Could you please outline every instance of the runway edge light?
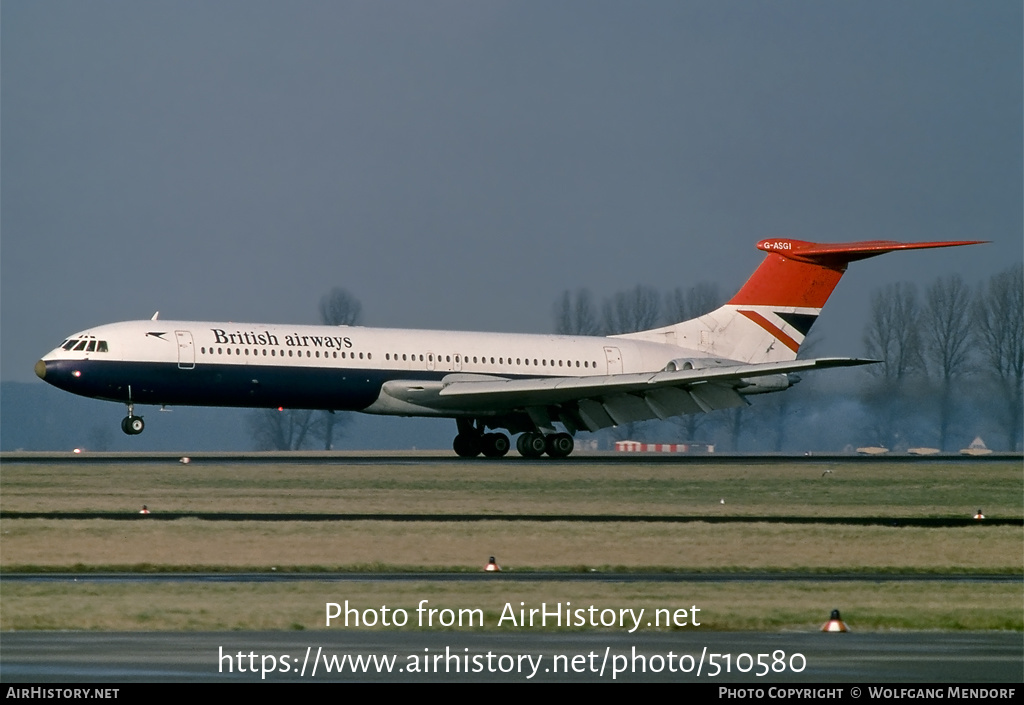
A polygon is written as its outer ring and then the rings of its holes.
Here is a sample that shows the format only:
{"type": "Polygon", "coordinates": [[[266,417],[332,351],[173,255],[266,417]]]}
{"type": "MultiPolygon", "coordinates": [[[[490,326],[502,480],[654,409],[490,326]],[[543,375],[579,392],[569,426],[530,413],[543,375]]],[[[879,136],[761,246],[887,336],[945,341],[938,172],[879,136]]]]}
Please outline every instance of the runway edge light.
{"type": "Polygon", "coordinates": [[[833,609],[831,613],[830,618],[821,628],[821,632],[848,632],[848,628],[842,620],[838,609],[833,609]]]}

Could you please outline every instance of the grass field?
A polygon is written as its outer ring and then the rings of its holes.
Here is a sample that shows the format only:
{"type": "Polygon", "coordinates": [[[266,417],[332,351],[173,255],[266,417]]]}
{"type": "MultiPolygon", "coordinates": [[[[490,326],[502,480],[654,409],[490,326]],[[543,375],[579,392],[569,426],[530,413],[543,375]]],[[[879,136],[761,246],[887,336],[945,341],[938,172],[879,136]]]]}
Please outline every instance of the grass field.
{"type": "MultiPolygon", "coordinates": [[[[754,517],[966,517],[982,507],[988,517],[1024,517],[1024,467],[1013,461],[974,464],[770,465],[709,465],[453,463],[216,465],[161,463],[138,465],[45,465],[5,463],[0,472],[0,510],[7,512],[104,512],[135,515],[142,503],[159,512],[637,515],[734,516],[753,519],[736,523],[536,522],[259,521],[3,519],[0,526],[0,571],[328,570],[476,571],[494,554],[507,571],[736,571],[892,572],[1020,575],[1024,570],[1024,529],[980,523],[958,529],[757,522],[754,517]]],[[[661,607],[700,603],[709,623],[720,629],[804,629],[822,623],[835,606],[862,629],[1024,629],[1024,588],[1021,583],[691,583],[402,583],[173,584],[7,583],[0,589],[0,628],[169,629],[322,628],[325,600],[413,606],[422,598],[437,604],[498,610],[506,600],[596,602],[661,607]]]]}
{"type": "Polygon", "coordinates": [[[966,517],[980,508],[992,516],[1024,518],[1021,463],[1012,461],[974,464],[911,463],[855,464],[746,465],[741,460],[731,465],[614,463],[540,464],[457,462],[421,465],[411,462],[380,465],[341,462],[328,465],[278,464],[266,465],[179,463],[72,465],[3,464],[0,480],[0,508],[4,511],[79,511],[136,512],[144,503],[156,512],[365,513],[610,514],[740,516],[910,516],[966,517]]]}

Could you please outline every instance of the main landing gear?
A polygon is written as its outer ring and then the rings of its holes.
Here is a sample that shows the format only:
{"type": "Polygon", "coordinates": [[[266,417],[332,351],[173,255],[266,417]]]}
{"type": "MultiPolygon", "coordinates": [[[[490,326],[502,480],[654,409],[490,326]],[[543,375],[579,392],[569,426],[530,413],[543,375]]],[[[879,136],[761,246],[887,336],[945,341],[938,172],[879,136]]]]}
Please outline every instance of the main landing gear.
{"type": "MultiPolygon", "coordinates": [[[[475,457],[481,454],[490,458],[497,458],[506,455],[510,448],[509,438],[503,433],[486,433],[468,420],[457,419],[459,432],[453,442],[453,449],[459,457],[475,457]]],[[[526,432],[521,434],[517,440],[516,447],[520,455],[527,458],[538,458],[546,453],[553,458],[565,458],[572,452],[574,445],[572,436],[567,433],[555,433],[546,436],[538,432],[526,432]]]]}
{"type": "Polygon", "coordinates": [[[517,450],[523,457],[532,458],[537,458],[546,453],[549,457],[557,459],[567,457],[572,451],[574,447],[573,437],[567,433],[556,433],[545,436],[536,432],[525,432],[517,440],[517,450]]]}
{"type": "Polygon", "coordinates": [[[137,435],[143,432],[145,425],[143,417],[134,415],[134,404],[128,403],[128,415],[122,419],[121,426],[122,431],[128,435],[137,435]]]}
{"type": "Polygon", "coordinates": [[[453,441],[453,450],[461,457],[475,457],[480,454],[490,458],[496,458],[504,456],[510,449],[509,437],[502,433],[484,433],[482,428],[475,427],[471,421],[463,419],[457,419],[459,433],[453,441]]]}

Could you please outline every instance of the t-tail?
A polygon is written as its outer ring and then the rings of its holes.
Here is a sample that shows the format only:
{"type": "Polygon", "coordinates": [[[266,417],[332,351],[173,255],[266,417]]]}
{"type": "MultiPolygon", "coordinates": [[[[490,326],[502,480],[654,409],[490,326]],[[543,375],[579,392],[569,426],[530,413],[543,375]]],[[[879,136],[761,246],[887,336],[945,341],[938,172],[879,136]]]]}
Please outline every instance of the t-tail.
{"type": "Polygon", "coordinates": [[[758,242],[757,248],[767,252],[767,257],[738,292],[723,306],[698,318],[654,330],[619,336],[666,342],[713,356],[753,364],[794,360],[811,327],[851,262],[899,250],[923,249],[978,244],[983,241],[957,241],[906,243],[891,241],[869,241],[848,243],[822,244],[789,239],[772,238],[758,242]]]}

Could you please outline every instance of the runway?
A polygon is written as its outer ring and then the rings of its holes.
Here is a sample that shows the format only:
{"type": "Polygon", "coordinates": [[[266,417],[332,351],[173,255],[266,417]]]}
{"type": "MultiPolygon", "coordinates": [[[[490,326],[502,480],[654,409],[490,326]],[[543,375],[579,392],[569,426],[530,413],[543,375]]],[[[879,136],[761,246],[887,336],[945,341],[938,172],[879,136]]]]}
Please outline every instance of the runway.
{"type": "Polygon", "coordinates": [[[597,583],[713,583],[800,582],[823,583],[862,582],[876,584],[889,582],[1024,583],[1024,575],[1018,574],[899,571],[873,572],[750,571],[746,572],[707,572],[689,571],[667,572],[536,572],[480,572],[394,572],[384,573],[362,572],[251,572],[67,573],[4,573],[4,582],[29,583],[276,583],[311,582],[340,583],[365,582],[395,583],[399,582],[438,583],[468,582],[497,584],[506,583],[597,583]]]}
{"type": "Polygon", "coordinates": [[[831,464],[873,465],[897,462],[928,465],[937,463],[976,464],[1024,460],[1023,453],[994,453],[979,456],[949,453],[926,455],[898,454],[860,455],[843,453],[785,454],[680,453],[658,452],[580,452],[563,459],[530,459],[512,455],[497,459],[477,458],[458,458],[451,450],[432,451],[269,451],[247,452],[133,452],[7,451],[0,453],[0,463],[64,463],[83,464],[116,462],[122,464],[165,462],[183,462],[209,464],[307,464],[414,465],[427,466],[445,463],[484,467],[493,466],[537,467],[572,466],[583,464],[676,464],[725,465],[831,464]]]}
{"type": "Polygon", "coordinates": [[[763,688],[792,683],[846,684],[909,683],[1014,683],[1024,682],[1023,638],[1017,633],[905,633],[867,634],[706,632],[697,629],[632,635],[616,629],[599,632],[510,630],[506,633],[477,633],[464,631],[336,630],[298,632],[136,633],[42,632],[4,633],[0,680],[8,683],[277,682],[603,682],[749,683],[763,688]]]}

